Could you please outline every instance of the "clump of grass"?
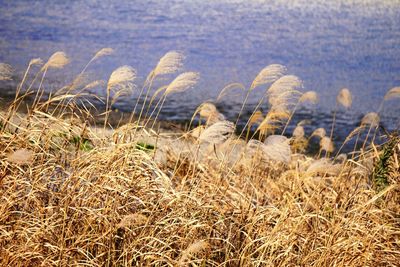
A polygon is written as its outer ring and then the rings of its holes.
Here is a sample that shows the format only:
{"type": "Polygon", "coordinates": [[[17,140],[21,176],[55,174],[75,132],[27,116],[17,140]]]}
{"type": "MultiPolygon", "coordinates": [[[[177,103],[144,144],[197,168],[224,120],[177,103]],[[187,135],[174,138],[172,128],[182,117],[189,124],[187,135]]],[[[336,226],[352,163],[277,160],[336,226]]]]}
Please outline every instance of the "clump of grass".
{"type": "MultiPolygon", "coordinates": [[[[391,160],[395,152],[396,147],[400,144],[400,137],[393,135],[387,143],[382,146],[382,151],[375,164],[374,169],[371,175],[372,179],[373,187],[377,192],[379,192],[385,189],[389,186],[390,182],[389,182],[392,165],[391,167],[391,160]]],[[[393,171],[396,172],[399,170],[398,169],[393,171]]]]}
{"type": "MultiPolygon", "coordinates": [[[[51,95],[42,104],[53,109],[43,109],[41,105],[31,107],[27,115],[12,108],[0,113],[0,121],[3,126],[0,133],[0,266],[276,266],[394,266],[398,264],[399,214],[398,137],[393,137],[386,145],[378,146],[372,141],[370,146],[351,160],[341,154],[336,160],[329,157],[335,146],[323,127],[315,129],[309,138],[303,127],[308,121],[299,122],[291,138],[272,133],[281,127],[294,113],[296,104],[302,102],[301,97],[314,100],[316,94],[300,92],[302,85],[301,80],[295,76],[282,76],[283,68],[279,67],[270,77],[256,80],[258,87],[277,79],[264,93],[271,107],[265,114],[256,108],[249,119],[248,126],[255,125],[263,135],[244,139],[237,129],[237,124],[226,119],[210,101],[195,110],[203,120],[198,127],[188,132],[173,132],[163,129],[156,131],[148,125],[148,118],[126,124],[115,129],[108,127],[97,127],[90,110],[78,105],[77,99],[83,94],[51,95]],[[301,153],[312,136],[320,138],[321,150],[328,152],[325,158],[301,153]],[[371,179],[375,190],[371,191],[371,179]]],[[[196,85],[198,73],[182,74],[158,92],[163,94],[159,101],[159,113],[167,95],[184,91],[196,85]]],[[[137,74],[128,68],[128,73],[109,80],[106,90],[131,83],[137,74]]],[[[376,116],[370,114],[362,121],[371,125],[376,122],[376,116]]],[[[112,105],[111,100],[103,117],[107,117],[112,105]]],[[[171,71],[181,61],[172,64],[171,71]]],[[[83,89],[85,82],[77,86],[83,89]]]]}

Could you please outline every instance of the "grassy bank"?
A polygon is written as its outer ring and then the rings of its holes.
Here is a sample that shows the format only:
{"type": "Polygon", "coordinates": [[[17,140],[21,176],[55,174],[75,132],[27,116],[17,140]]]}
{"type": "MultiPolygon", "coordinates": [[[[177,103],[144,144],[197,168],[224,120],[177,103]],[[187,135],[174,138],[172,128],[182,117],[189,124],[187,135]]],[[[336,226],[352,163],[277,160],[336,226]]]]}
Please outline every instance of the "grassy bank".
{"type": "MultiPolygon", "coordinates": [[[[266,86],[265,99],[260,100],[260,106],[267,100],[270,107],[266,115],[255,109],[242,133],[237,134],[236,123],[227,121],[211,102],[202,104],[192,116],[200,118],[201,125],[182,132],[162,131],[157,124],[157,118],[167,97],[196,85],[198,73],[185,72],[154,93],[150,89],[157,76],[179,71],[183,57],[177,52],[163,56],[140,89],[143,105],[134,104],[132,119],[118,126],[110,127],[110,109],[117,99],[131,89],[135,76],[135,69],[125,66],[114,71],[107,82],[96,82],[96,86],[103,86],[106,92],[102,126],[97,124],[89,105],[84,100],[91,81],[74,82],[45,99],[41,98],[43,81],[48,70],[61,67],[69,61],[65,54],[55,54],[36,71],[37,80],[18,83],[15,100],[0,115],[1,126],[0,139],[0,266],[310,266],[397,266],[400,258],[400,217],[399,136],[387,133],[387,143],[378,146],[374,144],[375,135],[379,134],[379,111],[365,117],[364,122],[347,138],[358,138],[362,148],[349,155],[340,154],[340,144],[333,144],[334,124],[331,129],[316,129],[312,138],[320,138],[320,151],[315,155],[304,155],[310,137],[305,137],[301,121],[290,139],[282,135],[298,106],[305,101],[317,102],[316,92],[300,92],[301,80],[292,75],[286,75],[284,66],[271,65],[262,70],[249,88],[236,84],[225,87],[219,97],[238,87],[246,92],[266,86]],[[36,96],[25,113],[17,112],[20,102],[29,94],[36,96]],[[250,126],[255,127],[257,135],[251,136],[250,126]],[[368,132],[366,139],[360,137],[362,131],[368,132]]],[[[338,92],[337,105],[348,109],[351,105],[351,93],[348,89],[338,92]]],[[[90,62],[110,54],[112,50],[100,50],[90,62]]],[[[389,90],[387,99],[398,95],[397,90],[389,90]]],[[[40,62],[30,62],[26,75],[30,74],[29,69],[40,62]]]]}

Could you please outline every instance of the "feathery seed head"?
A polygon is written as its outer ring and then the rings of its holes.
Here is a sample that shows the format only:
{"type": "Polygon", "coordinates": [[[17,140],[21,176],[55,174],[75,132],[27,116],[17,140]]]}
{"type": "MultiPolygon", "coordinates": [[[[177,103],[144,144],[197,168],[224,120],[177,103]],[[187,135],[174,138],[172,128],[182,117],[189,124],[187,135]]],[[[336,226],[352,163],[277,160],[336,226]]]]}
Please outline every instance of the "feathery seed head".
{"type": "Polygon", "coordinates": [[[12,75],[13,71],[11,66],[5,63],[0,63],[0,80],[11,80],[12,75]]]}
{"type": "Polygon", "coordinates": [[[334,151],[334,145],[332,141],[329,137],[325,136],[320,140],[320,149],[330,153],[334,151]]]}
{"type": "Polygon", "coordinates": [[[337,103],[341,104],[343,107],[348,108],[352,105],[352,95],[349,89],[345,88],[344,88],[339,91],[339,92],[336,99],[337,101],[337,103]]]}
{"type": "Polygon", "coordinates": [[[252,114],[249,120],[249,125],[257,124],[261,123],[264,119],[264,117],[261,111],[259,110],[258,110],[253,114],[252,114]]]}
{"type": "Polygon", "coordinates": [[[43,64],[43,60],[39,58],[33,58],[35,59],[31,59],[29,63],[30,66],[37,65],[41,65],[43,64]]]}
{"type": "Polygon", "coordinates": [[[400,87],[395,87],[391,89],[385,94],[384,99],[384,100],[388,100],[393,98],[400,97],[400,87]]]}
{"type": "Polygon", "coordinates": [[[42,68],[42,71],[49,68],[54,68],[58,69],[62,68],[70,62],[69,58],[67,56],[64,52],[60,51],[59,51],[57,52],[56,52],[50,57],[46,63],[42,68]]]}
{"type": "Polygon", "coordinates": [[[314,91],[308,91],[303,94],[302,95],[299,99],[299,102],[303,103],[304,102],[308,101],[312,103],[312,104],[316,104],[318,101],[318,94],[314,91]]]}
{"type": "Polygon", "coordinates": [[[195,72],[185,72],[176,77],[168,86],[166,89],[165,94],[167,95],[171,93],[179,92],[183,92],[192,87],[196,84],[199,79],[199,73],[195,72]]]}
{"type": "Polygon", "coordinates": [[[9,154],[8,153],[7,159],[9,162],[17,164],[22,165],[30,163],[33,159],[34,154],[33,153],[31,150],[25,149],[19,149],[15,151],[9,154]]]}
{"type": "Polygon", "coordinates": [[[260,71],[259,73],[253,81],[251,85],[250,90],[252,90],[257,87],[265,84],[274,82],[285,74],[287,70],[285,66],[278,64],[271,64],[260,71]]]}
{"type": "Polygon", "coordinates": [[[312,136],[316,136],[320,138],[322,138],[326,136],[326,130],[323,128],[317,128],[316,131],[315,129],[311,135],[312,136]]]}
{"type": "Polygon", "coordinates": [[[113,71],[109,78],[107,85],[107,89],[109,92],[112,88],[121,86],[131,88],[133,85],[133,81],[136,77],[137,74],[135,69],[130,66],[125,65],[120,67],[113,71]]]}
{"type": "Polygon", "coordinates": [[[207,102],[202,104],[201,104],[198,109],[198,110],[200,117],[205,118],[207,121],[207,123],[212,124],[218,121],[220,121],[225,120],[225,116],[218,111],[214,104],[207,102]]]}
{"type": "Polygon", "coordinates": [[[213,124],[207,128],[201,133],[199,138],[200,142],[207,142],[211,144],[219,144],[224,142],[231,136],[232,136],[235,130],[235,124],[231,122],[226,120],[224,121],[220,121],[213,124]]]}
{"type": "Polygon", "coordinates": [[[299,138],[304,137],[305,134],[303,126],[298,125],[294,130],[292,136],[296,138],[299,138]]]}
{"type": "Polygon", "coordinates": [[[372,127],[377,127],[379,126],[380,118],[378,114],[374,112],[369,112],[371,113],[368,113],[362,118],[361,125],[370,125],[372,127]]]}
{"type": "Polygon", "coordinates": [[[185,58],[183,54],[179,52],[175,51],[170,51],[165,54],[159,61],[157,65],[154,70],[154,76],[155,76],[174,73],[182,69],[183,65],[183,61],[185,58]]]}
{"type": "Polygon", "coordinates": [[[101,57],[110,55],[114,53],[114,50],[111,48],[103,48],[99,50],[95,55],[92,60],[92,61],[100,58],[101,57]]]}

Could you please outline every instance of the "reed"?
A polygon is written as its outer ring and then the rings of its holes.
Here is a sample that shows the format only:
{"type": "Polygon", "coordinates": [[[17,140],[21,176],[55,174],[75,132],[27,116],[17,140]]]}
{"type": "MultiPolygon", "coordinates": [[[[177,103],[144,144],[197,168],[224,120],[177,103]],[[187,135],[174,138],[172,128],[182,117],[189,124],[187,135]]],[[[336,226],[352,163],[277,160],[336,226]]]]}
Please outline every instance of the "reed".
{"type": "MultiPolygon", "coordinates": [[[[153,126],[129,123],[114,129],[105,124],[97,128],[90,110],[74,104],[78,97],[85,97],[85,90],[99,86],[107,86],[106,111],[103,117],[108,118],[111,107],[121,94],[134,87],[136,70],[124,65],[113,72],[107,82],[99,80],[90,81],[85,71],[64,88],[31,108],[29,113],[1,111],[0,116],[0,230],[0,266],[7,266],[311,266],[396,266],[398,262],[399,238],[398,216],[400,208],[398,171],[399,167],[400,143],[398,135],[392,134],[382,146],[371,141],[371,151],[353,151],[359,155],[349,160],[342,154],[335,159],[328,155],[334,151],[334,144],[324,128],[315,128],[310,137],[319,137],[320,153],[326,153],[325,158],[300,152],[298,140],[308,146],[307,127],[312,123],[308,120],[299,121],[291,137],[274,134],[294,113],[296,103],[303,103],[304,98],[315,99],[315,93],[300,94],[301,80],[295,76],[281,76],[267,89],[262,99],[268,98],[269,109],[264,113],[256,107],[244,128],[256,125],[263,136],[258,139],[235,136],[237,125],[224,116],[210,100],[196,108],[194,116],[200,115],[200,126],[187,132],[161,128],[156,131],[153,126]],[[57,110],[43,109],[50,106],[57,110]]],[[[186,72],[179,75],[169,84],[160,88],[150,101],[159,100],[149,117],[157,121],[166,99],[196,86],[200,75],[195,72],[186,72]]],[[[352,138],[368,127],[377,127],[380,123],[380,114],[371,112],[365,115],[360,124],[346,139],[352,138]]],[[[63,64],[50,63],[50,59],[35,76],[44,79],[46,70],[63,64]]],[[[23,88],[24,81],[32,72],[29,66],[15,90],[23,88]]],[[[254,84],[262,85],[268,80],[259,78],[254,84]]],[[[394,99],[392,90],[387,100],[394,99]]],[[[338,99],[338,105],[345,103],[350,103],[338,99]]],[[[226,88],[222,97],[231,91],[226,88]]]]}

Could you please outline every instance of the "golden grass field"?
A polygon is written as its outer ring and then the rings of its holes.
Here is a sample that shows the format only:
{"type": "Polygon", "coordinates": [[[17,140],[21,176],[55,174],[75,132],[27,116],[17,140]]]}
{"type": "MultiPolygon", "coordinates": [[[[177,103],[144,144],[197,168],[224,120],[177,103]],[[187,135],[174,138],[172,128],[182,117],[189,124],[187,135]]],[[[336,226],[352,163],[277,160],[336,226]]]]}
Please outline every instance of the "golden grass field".
{"type": "MultiPolygon", "coordinates": [[[[90,66],[113,52],[109,47],[96,53],[72,83],[44,98],[44,82],[48,71],[57,71],[70,62],[63,52],[54,53],[45,63],[38,59],[31,60],[22,79],[17,82],[15,98],[0,114],[0,266],[399,266],[400,260],[400,136],[395,133],[386,133],[386,143],[378,145],[373,142],[379,133],[379,110],[366,114],[361,123],[345,140],[356,139],[361,147],[348,155],[340,153],[341,144],[333,144],[332,137],[335,133],[335,114],[331,129],[316,128],[312,137],[320,139],[320,152],[314,155],[303,154],[310,138],[304,134],[303,122],[299,122],[291,138],[282,136],[296,109],[304,102],[318,102],[317,92],[302,92],[302,82],[297,76],[287,74],[286,67],[277,64],[269,65],[258,74],[251,85],[231,84],[221,90],[220,99],[237,87],[246,93],[240,114],[252,90],[265,90],[265,94],[242,130],[237,128],[237,122],[227,121],[211,101],[195,109],[190,127],[183,131],[159,128],[158,117],[166,100],[194,86],[199,78],[197,72],[185,72],[153,93],[152,84],[159,76],[180,72],[184,56],[178,52],[169,52],[160,60],[143,85],[135,87],[136,70],[126,65],[115,70],[107,81],[92,81],[84,74],[90,66]],[[122,124],[110,127],[112,105],[131,90],[139,90],[141,97],[132,106],[134,111],[122,124]],[[105,110],[94,115],[91,104],[82,100],[89,95],[88,88],[100,87],[106,89],[105,110]],[[27,110],[21,112],[21,105],[29,96],[31,100],[27,110]],[[267,102],[270,108],[265,115],[257,109],[267,102]],[[255,135],[250,126],[256,126],[255,135]]],[[[350,108],[352,104],[351,90],[343,89],[338,92],[336,108],[350,108]]],[[[13,79],[11,66],[1,63],[0,80],[13,79]]],[[[388,91],[383,101],[400,97],[399,86],[388,91]]]]}

